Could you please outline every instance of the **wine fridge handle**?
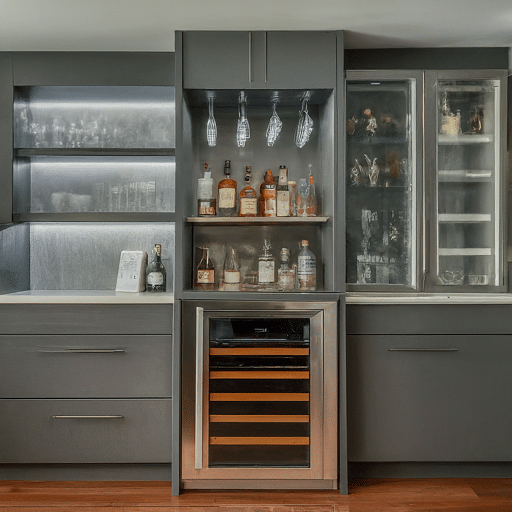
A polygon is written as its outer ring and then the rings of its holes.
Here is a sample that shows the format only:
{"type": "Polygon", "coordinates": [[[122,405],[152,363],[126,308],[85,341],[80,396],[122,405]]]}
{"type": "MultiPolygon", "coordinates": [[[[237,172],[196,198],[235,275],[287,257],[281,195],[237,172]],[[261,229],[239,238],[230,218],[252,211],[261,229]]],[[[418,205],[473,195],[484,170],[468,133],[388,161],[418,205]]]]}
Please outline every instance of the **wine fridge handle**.
{"type": "Polygon", "coordinates": [[[203,329],[204,309],[198,306],[196,309],[196,388],[195,415],[195,469],[202,469],[203,465],[203,460],[202,456],[203,450],[203,364],[203,348],[204,344],[203,335],[203,329]]]}

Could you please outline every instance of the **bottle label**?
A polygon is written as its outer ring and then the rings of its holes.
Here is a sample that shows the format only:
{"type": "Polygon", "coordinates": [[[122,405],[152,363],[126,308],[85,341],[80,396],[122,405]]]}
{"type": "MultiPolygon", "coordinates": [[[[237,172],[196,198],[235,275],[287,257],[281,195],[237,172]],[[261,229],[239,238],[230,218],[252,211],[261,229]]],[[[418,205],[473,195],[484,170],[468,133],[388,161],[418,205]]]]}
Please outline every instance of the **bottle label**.
{"type": "Polygon", "coordinates": [[[302,256],[298,255],[298,272],[305,274],[312,274],[316,273],[316,260],[308,256],[302,256]]]}
{"type": "Polygon", "coordinates": [[[275,283],[275,262],[272,260],[268,261],[262,260],[264,261],[259,261],[258,270],[258,283],[275,283]]]}
{"type": "Polygon", "coordinates": [[[199,200],[198,211],[199,216],[215,215],[215,205],[211,203],[213,202],[210,200],[204,200],[206,201],[199,200]]]}
{"type": "Polygon", "coordinates": [[[235,270],[235,271],[231,270],[227,270],[225,271],[224,272],[224,283],[230,283],[228,284],[239,283],[240,281],[240,272],[235,270]]]}
{"type": "Polygon", "coordinates": [[[235,208],[235,202],[236,190],[233,188],[220,188],[219,191],[219,208],[235,208]]]}
{"type": "Polygon", "coordinates": [[[290,194],[287,190],[285,191],[277,191],[277,217],[286,217],[290,215],[290,194]]]}
{"type": "Polygon", "coordinates": [[[302,256],[298,255],[298,265],[297,269],[298,285],[299,291],[314,290],[316,289],[316,259],[309,256],[302,256]]]}
{"type": "Polygon", "coordinates": [[[241,216],[252,215],[256,216],[257,214],[257,199],[255,198],[241,198],[240,201],[240,214],[241,216]]]}
{"type": "Polygon", "coordinates": [[[152,286],[155,286],[162,285],[164,281],[163,274],[159,272],[152,272],[148,274],[147,279],[147,283],[152,286]]]}
{"type": "Polygon", "coordinates": [[[200,284],[213,284],[214,282],[214,270],[209,269],[211,270],[198,270],[197,273],[197,282],[200,284]]]}

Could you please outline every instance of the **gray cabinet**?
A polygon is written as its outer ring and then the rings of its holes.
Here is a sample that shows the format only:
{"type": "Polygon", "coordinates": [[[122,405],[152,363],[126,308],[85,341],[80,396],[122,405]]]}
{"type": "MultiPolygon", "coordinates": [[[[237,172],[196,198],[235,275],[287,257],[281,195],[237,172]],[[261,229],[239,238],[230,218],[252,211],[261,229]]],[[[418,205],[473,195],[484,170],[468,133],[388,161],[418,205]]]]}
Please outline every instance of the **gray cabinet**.
{"type": "Polygon", "coordinates": [[[224,32],[206,31],[183,31],[183,87],[193,89],[226,89],[333,88],[336,83],[336,33],[312,31],[268,32],[228,31],[224,32]]]}
{"type": "Polygon", "coordinates": [[[451,335],[447,336],[376,335],[370,336],[347,336],[348,426],[348,459],[356,462],[425,461],[512,461],[512,444],[509,439],[512,428],[512,413],[509,405],[512,399],[512,380],[509,362],[512,356],[512,336],[451,335]]]}
{"type": "Polygon", "coordinates": [[[10,304],[0,306],[1,333],[0,338],[0,436],[3,440],[0,447],[0,463],[171,463],[172,427],[172,305],[81,305],[10,304]]]}

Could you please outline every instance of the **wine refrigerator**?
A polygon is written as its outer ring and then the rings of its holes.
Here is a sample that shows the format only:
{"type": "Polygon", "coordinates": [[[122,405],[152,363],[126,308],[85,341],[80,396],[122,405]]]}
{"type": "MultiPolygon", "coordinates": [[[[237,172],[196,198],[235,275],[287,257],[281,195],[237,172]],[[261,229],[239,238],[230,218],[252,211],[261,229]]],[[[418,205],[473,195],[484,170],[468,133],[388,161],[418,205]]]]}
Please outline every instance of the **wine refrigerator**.
{"type": "Polygon", "coordinates": [[[332,489],[337,487],[338,397],[337,366],[338,302],[191,301],[182,302],[182,432],[181,476],[183,488],[208,489],[221,488],[229,489],[288,488],[332,489]]]}

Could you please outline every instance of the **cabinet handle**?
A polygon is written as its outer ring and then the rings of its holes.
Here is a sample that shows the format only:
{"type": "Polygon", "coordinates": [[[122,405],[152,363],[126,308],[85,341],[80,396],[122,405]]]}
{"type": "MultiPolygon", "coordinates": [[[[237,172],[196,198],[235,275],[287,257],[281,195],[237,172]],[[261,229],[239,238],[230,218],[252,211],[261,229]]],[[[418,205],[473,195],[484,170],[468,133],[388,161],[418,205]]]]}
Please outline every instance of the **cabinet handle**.
{"type": "Polygon", "coordinates": [[[196,309],[196,390],[195,417],[195,469],[202,469],[203,463],[202,455],[203,447],[202,448],[203,440],[202,430],[203,422],[203,337],[203,323],[204,309],[198,306],[196,309]]]}
{"type": "Polygon", "coordinates": [[[248,73],[249,81],[251,84],[253,80],[252,75],[252,33],[250,30],[248,35],[249,39],[249,57],[248,62],[249,66],[248,73]]]}
{"type": "Polygon", "coordinates": [[[53,415],[49,417],[51,418],[49,419],[123,419],[124,417],[125,416],[119,415],[53,415]]]}
{"type": "Polygon", "coordinates": [[[456,348],[389,348],[388,351],[407,352],[455,352],[459,350],[456,348]]]}
{"type": "Polygon", "coordinates": [[[95,353],[102,354],[126,353],[126,349],[75,349],[71,348],[69,349],[60,349],[56,350],[46,349],[39,349],[38,351],[39,353],[54,354],[61,354],[65,353],[67,354],[71,353],[76,354],[92,354],[90,353],[97,354],[95,353]]]}

